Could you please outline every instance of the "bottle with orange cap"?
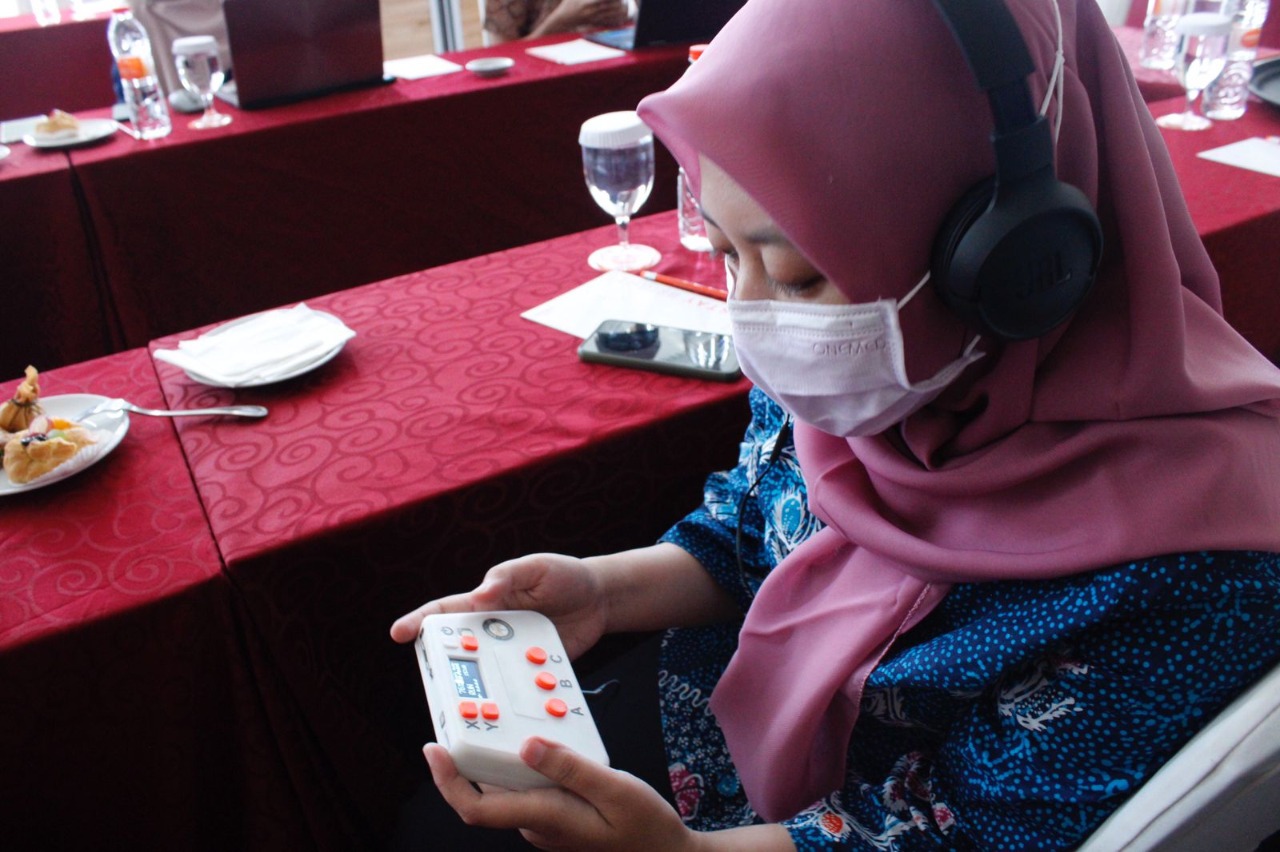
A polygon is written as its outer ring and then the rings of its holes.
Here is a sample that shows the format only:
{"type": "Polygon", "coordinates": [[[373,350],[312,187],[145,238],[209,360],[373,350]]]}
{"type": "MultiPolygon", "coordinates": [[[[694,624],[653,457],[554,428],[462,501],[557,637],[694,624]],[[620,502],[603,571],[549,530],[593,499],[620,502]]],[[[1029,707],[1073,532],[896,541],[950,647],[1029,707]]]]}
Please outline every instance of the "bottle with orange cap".
{"type": "MultiPolygon", "coordinates": [[[[710,252],[712,248],[698,202],[685,170],[680,168],[677,175],[678,211],[678,223],[680,242],[685,248],[699,252],[710,252]]],[[[691,64],[699,58],[706,47],[706,44],[694,44],[689,49],[689,63],[691,64]]]]}
{"type": "Polygon", "coordinates": [[[149,36],[141,23],[134,17],[129,6],[119,6],[113,9],[107,32],[108,41],[115,61],[130,119],[137,134],[144,139],[153,139],[165,136],[171,132],[172,126],[165,96],[157,77],[149,36]]]}

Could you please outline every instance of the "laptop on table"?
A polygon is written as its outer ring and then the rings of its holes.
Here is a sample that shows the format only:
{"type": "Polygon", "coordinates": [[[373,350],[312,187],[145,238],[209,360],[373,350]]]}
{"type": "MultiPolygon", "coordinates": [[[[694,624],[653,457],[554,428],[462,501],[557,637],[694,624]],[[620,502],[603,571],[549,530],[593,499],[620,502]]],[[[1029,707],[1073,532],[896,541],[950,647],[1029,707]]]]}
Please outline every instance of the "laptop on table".
{"type": "Polygon", "coordinates": [[[602,44],[626,50],[659,45],[706,42],[711,40],[745,2],[745,0],[641,0],[634,26],[586,34],[584,38],[602,44]]]}
{"type": "Polygon", "coordinates": [[[383,55],[379,0],[222,0],[232,67],[231,79],[217,92],[219,97],[240,108],[251,109],[294,101],[338,91],[384,82],[383,55]]]}

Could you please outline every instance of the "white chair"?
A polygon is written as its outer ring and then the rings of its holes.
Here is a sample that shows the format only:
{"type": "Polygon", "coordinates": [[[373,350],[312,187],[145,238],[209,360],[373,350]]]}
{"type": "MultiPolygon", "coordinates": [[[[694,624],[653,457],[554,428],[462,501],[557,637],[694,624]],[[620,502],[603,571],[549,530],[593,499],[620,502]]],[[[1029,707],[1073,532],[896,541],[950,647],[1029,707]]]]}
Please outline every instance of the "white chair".
{"type": "Polygon", "coordinates": [[[1148,852],[1251,852],[1268,836],[1280,830],[1280,666],[1240,696],[1189,742],[1081,846],[1078,852],[1148,852]]]}

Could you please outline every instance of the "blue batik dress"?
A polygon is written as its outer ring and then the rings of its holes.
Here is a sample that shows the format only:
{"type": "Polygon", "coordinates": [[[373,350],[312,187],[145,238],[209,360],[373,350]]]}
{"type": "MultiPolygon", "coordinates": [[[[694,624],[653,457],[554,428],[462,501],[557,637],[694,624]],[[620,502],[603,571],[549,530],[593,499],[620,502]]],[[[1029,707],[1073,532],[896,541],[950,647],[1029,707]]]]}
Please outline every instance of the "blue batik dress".
{"type": "MultiPolygon", "coordinates": [[[[1219,552],[1163,555],[1061,579],[959,584],[923,622],[901,639],[869,677],[849,751],[845,784],[785,823],[799,850],[858,849],[1055,850],[1077,846],[1191,736],[1280,658],[1280,559],[1275,554],[1219,552]]],[[[691,553],[746,609],[765,574],[822,525],[808,510],[804,486],[782,410],[757,389],[749,397],[753,416],[735,469],[708,478],[704,504],[663,536],[691,553]]],[[[693,829],[708,830],[756,823],[707,700],[736,647],[738,624],[669,631],[663,642],[659,678],[661,711],[671,782],[681,816],[693,829]]]]}

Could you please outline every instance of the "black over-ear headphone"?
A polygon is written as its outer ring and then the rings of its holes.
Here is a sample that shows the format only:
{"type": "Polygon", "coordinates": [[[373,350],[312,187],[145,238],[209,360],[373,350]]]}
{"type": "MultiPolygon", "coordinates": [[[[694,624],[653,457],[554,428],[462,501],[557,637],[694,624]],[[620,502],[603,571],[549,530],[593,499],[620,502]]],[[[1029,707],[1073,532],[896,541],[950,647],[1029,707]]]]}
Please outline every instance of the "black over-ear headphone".
{"type": "Polygon", "coordinates": [[[1007,340],[1024,340],[1041,336],[1068,318],[1085,298],[1097,272],[1102,246],[1101,226],[1089,201],[1079,189],[1058,181],[1054,172],[1054,149],[1048,121],[1036,111],[1026,78],[1036,69],[1013,17],[1001,0],[932,0],[946,20],[982,90],[987,93],[994,120],[993,142],[997,174],[969,190],[950,212],[934,242],[931,277],[939,298],[979,331],[1007,340]]]}

